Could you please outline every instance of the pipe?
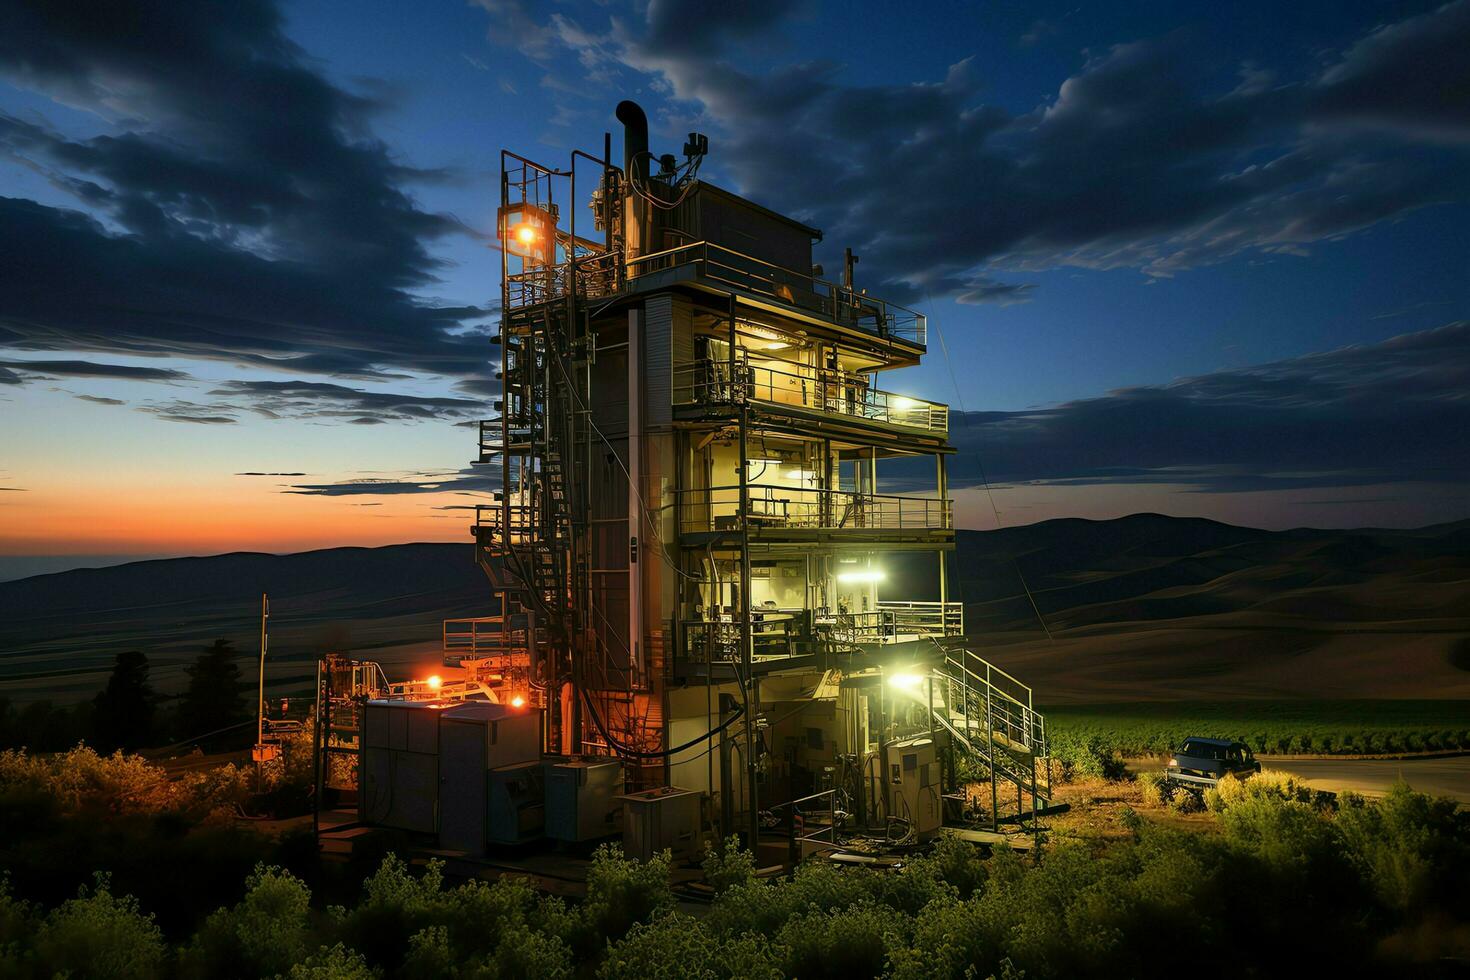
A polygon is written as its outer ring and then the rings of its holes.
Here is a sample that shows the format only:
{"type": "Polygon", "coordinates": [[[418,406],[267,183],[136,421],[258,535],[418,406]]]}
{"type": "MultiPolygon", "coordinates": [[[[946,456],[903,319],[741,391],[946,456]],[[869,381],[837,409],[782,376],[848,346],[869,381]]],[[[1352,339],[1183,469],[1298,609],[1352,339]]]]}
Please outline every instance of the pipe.
{"type": "Polygon", "coordinates": [[[637,175],[642,176],[647,174],[645,158],[648,150],[648,124],[645,112],[637,103],[625,99],[616,106],[615,116],[624,126],[624,172],[630,179],[634,179],[634,165],[641,167],[637,175]]]}
{"type": "Polygon", "coordinates": [[[633,186],[642,187],[646,194],[648,185],[648,122],[643,109],[636,103],[624,100],[616,108],[616,117],[624,126],[624,173],[628,188],[624,198],[623,222],[624,261],[630,261],[652,250],[648,240],[651,234],[649,207],[640,194],[633,191],[633,186]]]}

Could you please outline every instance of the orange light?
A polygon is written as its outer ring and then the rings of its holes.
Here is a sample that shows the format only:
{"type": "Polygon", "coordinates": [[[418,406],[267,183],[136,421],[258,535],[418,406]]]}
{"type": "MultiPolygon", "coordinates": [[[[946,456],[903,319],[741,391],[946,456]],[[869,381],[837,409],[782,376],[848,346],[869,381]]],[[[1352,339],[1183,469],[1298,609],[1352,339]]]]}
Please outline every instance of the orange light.
{"type": "Polygon", "coordinates": [[[442,684],[442,678],[438,675],[432,675],[426,679],[427,686],[432,690],[439,690],[442,684]]]}
{"type": "Polygon", "coordinates": [[[525,704],[525,698],[520,695],[515,695],[511,700],[511,706],[514,708],[522,708],[525,704]]]}
{"type": "Polygon", "coordinates": [[[527,223],[521,223],[513,229],[515,237],[522,245],[529,246],[535,242],[538,236],[535,227],[527,223]]]}

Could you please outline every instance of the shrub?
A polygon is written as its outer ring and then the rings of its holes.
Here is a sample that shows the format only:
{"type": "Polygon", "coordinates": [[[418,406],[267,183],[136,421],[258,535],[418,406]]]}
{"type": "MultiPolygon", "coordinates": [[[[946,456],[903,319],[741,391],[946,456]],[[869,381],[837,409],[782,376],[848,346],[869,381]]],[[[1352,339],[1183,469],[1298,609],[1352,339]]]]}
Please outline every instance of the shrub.
{"type": "Polygon", "coordinates": [[[603,980],[698,980],[714,980],[722,975],[717,966],[719,959],[719,943],[699,922],[688,915],[673,912],[648,923],[635,923],[626,935],[611,947],[597,974],[603,980]]]}
{"type": "Polygon", "coordinates": [[[1143,803],[1150,806],[1163,806],[1168,802],[1170,790],[1165,773],[1161,771],[1146,771],[1138,774],[1137,779],[1143,803]]]}
{"type": "Polygon", "coordinates": [[[1169,804],[1170,809],[1179,813],[1189,813],[1198,812],[1205,808],[1201,795],[1191,787],[1179,785],[1172,788],[1169,804]]]}
{"type": "Polygon", "coordinates": [[[509,980],[523,980],[527,978],[544,978],[548,980],[561,980],[572,975],[574,967],[573,951],[557,936],[538,931],[523,923],[506,926],[494,950],[485,961],[486,968],[482,971],[487,977],[509,980]]]}
{"type": "Polygon", "coordinates": [[[1398,782],[1383,800],[1370,804],[1357,795],[1343,796],[1335,825],[1351,860],[1368,882],[1380,904],[1400,915],[1436,908],[1464,915],[1470,913],[1470,901],[1465,894],[1464,882],[1470,879],[1470,817],[1458,811],[1454,800],[1435,800],[1398,782]]]}
{"type": "Polygon", "coordinates": [[[864,902],[853,906],[826,911],[816,910],[794,916],[779,931],[775,941],[786,950],[785,975],[810,980],[878,977],[887,963],[888,935],[895,921],[893,911],[871,902],[864,902]]]}
{"type": "Polygon", "coordinates": [[[726,840],[723,849],[713,848],[708,850],[701,864],[706,879],[718,896],[734,886],[748,884],[755,880],[755,861],[753,855],[740,847],[738,837],[732,836],[726,840]]]}
{"type": "Polygon", "coordinates": [[[142,914],[136,900],[128,896],[112,896],[108,876],[99,873],[93,890],[82,889],[77,897],[63,904],[47,917],[35,936],[35,951],[38,962],[47,973],[109,978],[153,978],[161,971],[166,951],[161,932],[151,916],[142,914]]]}
{"type": "Polygon", "coordinates": [[[32,756],[22,750],[0,750],[0,797],[48,798],[51,811],[59,815],[100,819],[172,813],[191,823],[228,813],[247,796],[247,772],[231,764],[203,772],[188,772],[176,778],[139,756],[118,752],[104,757],[83,744],[50,757],[32,756]]]}
{"type": "Polygon", "coordinates": [[[304,961],[293,966],[288,976],[292,980],[374,980],[379,974],[370,967],[362,955],[339,943],[332,947],[322,949],[304,961]]]}
{"type": "Polygon", "coordinates": [[[183,957],[184,973],[205,977],[236,975],[269,976],[285,972],[316,946],[311,933],[310,910],[311,892],[300,880],[279,868],[259,865],[247,880],[245,897],[231,909],[220,909],[208,918],[183,957]]]}
{"type": "Polygon", "coordinates": [[[597,939],[614,941],[622,937],[635,923],[647,922],[657,914],[673,909],[675,902],[668,882],[672,858],[667,850],[645,863],[625,857],[617,844],[603,844],[594,852],[587,878],[587,899],[584,909],[588,926],[597,939]]]}

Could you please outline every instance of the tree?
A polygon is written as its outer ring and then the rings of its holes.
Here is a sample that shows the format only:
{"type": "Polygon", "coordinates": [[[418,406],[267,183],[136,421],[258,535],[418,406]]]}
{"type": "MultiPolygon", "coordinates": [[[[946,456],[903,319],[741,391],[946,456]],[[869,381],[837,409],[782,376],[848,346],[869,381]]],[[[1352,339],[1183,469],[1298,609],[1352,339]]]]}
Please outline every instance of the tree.
{"type": "Polygon", "coordinates": [[[149,659],[140,650],[116,654],[113,670],[106,687],[95,697],[92,728],[94,743],[104,751],[138,748],[146,744],[153,733],[157,697],[149,682],[149,659]]]}
{"type": "Polygon", "coordinates": [[[240,671],[235,650],[229,640],[217,639],[185,670],[190,680],[179,709],[180,735],[186,739],[219,730],[247,719],[240,671]]]}

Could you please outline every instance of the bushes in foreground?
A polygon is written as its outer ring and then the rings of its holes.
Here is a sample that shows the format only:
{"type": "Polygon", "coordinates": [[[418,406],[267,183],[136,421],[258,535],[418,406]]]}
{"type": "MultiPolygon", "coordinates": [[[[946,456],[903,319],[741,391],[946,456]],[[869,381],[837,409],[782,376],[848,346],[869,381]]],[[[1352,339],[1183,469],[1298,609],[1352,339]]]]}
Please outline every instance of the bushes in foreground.
{"type": "Polygon", "coordinates": [[[47,913],[0,893],[0,973],[25,977],[67,971],[94,976],[480,978],[513,977],[688,978],[873,977],[1102,977],[1155,975],[1178,948],[1187,949],[1190,972],[1200,976],[1362,974],[1432,976],[1440,957],[1470,953],[1454,945],[1470,918],[1470,830],[1465,813],[1400,787],[1381,802],[1346,797],[1334,813],[1267,779],[1219,794],[1219,835],[1171,830],[1134,820],[1135,838],[1101,853],[1081,844],[1054,845],[1040,861],[1002,847],[990,858],[952,837],[895,873],[810,862],[782,881],[759,881],[748,858],[728,847],[708,863],[720,891],[705,915],[693,916],[675,908],[666,858],[639,865],[607,845],[593,857],[586,900],[576,905],[539,895],[520,879],[447,885],[437,862],[416,870],[391,855],[370,878],[352,907],[321,907],[304,882],[278,868],[261,866],[250,876],[243,898],[216,911],[189,940],[168,947],[145,909],[113,892],[106,879],[47,913]],[[1408,948],[1418,959],[1394,958],[1408,948]],[[1448,924],[1426,933],[1431,920],[1448,924]],[[1394,942],[1412,931],[1414,943],[1394,942]]]}

